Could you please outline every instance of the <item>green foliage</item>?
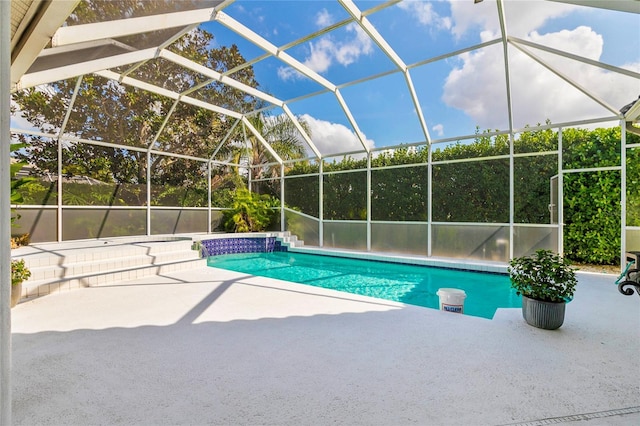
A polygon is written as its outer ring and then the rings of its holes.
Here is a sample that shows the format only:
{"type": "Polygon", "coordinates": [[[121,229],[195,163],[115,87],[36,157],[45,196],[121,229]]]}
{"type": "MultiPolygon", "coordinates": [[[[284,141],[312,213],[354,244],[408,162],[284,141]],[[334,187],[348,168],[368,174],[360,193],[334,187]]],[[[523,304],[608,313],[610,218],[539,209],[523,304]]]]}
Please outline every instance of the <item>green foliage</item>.
{"type": "Polygon", "coordinates": [[[433,161],[446,160],[478,158],[490,156],[505,155],[509,154],[509,139],[508,135],[504,135],[489,136],[488,131],[481,134],[477,128],[476,133],[476,137],[472,143],[464,143],[458,142],[443,149],[437,148],[433,152],[432,157],[433,161]]]}
{"type": "MultiPolygon", "coordinates": [[[[565,255],[576,261],[598,264],[617,264],[620,260],[620,171],[599,171],[592,172],[567,173],[564,177],[564,226],[565,255]]],[[[602,167],[620,165],[620,127],[593,130],[575,129],[566,129],[563,133],[563,160],[565,169],[577,169],[587,167],[602,167]]],[[[637,193],[629,197],[632,203],[638,197],[637,193]]]]}
{"type": "Polygon", "coordinates": [[[22,259],[17,260],[13,259],[11,261],[11,285],[17,285],[30,278],[31,272],[26,266],[25,261],[22,259]]]}
{"type": "MultiPolygon", "coordinates": [[[[62,173],[64,177],[84,176],[110,184],[146,184],[149,173],[151,184],[198,188],[199,182],[206,181],[207,172],[203,162],[182,160],[163,155],[147,156],[146,148],[151,147],[158,152],[171,152],[199,158],[210,158],[233,125],[233,120],[226,120],[217,113],[182,103],[173,109],[173,100],[98,76],[85,75],[81,81],[65,131],[78,137],[144,149],[140,151],[123,148],[114,148],[78,143],[63,143],[62,173]],[[163,126],[164,119],[170,115],[171,119],[163,126]]],[[[32,88],[12,94],[12,109],[35,127],[46,133],[51,127],[59,128],[64,118],[78,79],[70,79],[52,83],[44,90],[32,88]]],[[[246,62],[236,46],[213,48],[216,44],[213,35],[201,29],[196,29],[185,34],[167,48],[220,72],[224,72],[246,62]]],[[[202,78],[197,73],[167,61],[156,60],[146,62],[135,70],[132,77],[157,84],[180,94],[202,78]]],[[[58,173],[58,141],[52,138],[20,134],[20,140],[29,145],[17,156],[34,166],[37,174],[58,173]]],[[[159,7],[157,2],[142,2],[130,0],[117,0],[93,10],[82,3],[66,23],[108,20],[110,16],[121,16],[123,10],[144,14],[153,13],[159,7]]],[[[258,100],[236,89],[218,82],[211,82],[199,89],[199,98],[241,113],[254,110],[258,100]]],[[[234,73],[234,79],[252,87],[258,87],[252,67],[246,67],[234,73]]],[[[218,151],[217,159],[230,159],[232,149],[226,144],[218,151]]],[[[214,173],[226,174],[229,168],[221,168],[214,173]]],[[[119,40],[126,44],[128,36],[119,40]]]]}
{"type": "MultiPolygon", "coordinates": [[[[458,143],[433,152],[432,215],[433,221],[503,223],[509,222],[509,158],[480,160],[487,157],[509,154],[508,138],[504,135],[491,136],[480,132],[472,143],[458,143]],[[437,162],[464,160],[446,164],[437,162]]],[[[620,241],[620,173],[616,171],[564,173],[565,256],[575,261],[602,264],[619,263],[620,241]]],[[[427,170],[428,152],[426,148],[400,148],[392,151],[383,152],[373,158],[371,176],[372,220],[405,221],[427,221],[427,170]],[[382,169],[376,167],[401,165],[409,167],[382,169]]],[[[514,152],[519,153],[545,153],[514,158],[514,218],[516,223],[549,224],[550,179],[558,173],[558,133],[550,129],[522,132],[514,139],[514,152]]],[[[348,173],[330,173],[324,175],[324,219],[337,220],[366,220],[366,181],[365,176],[366,160],[346,157],[341,162],[325,163],[324,172],[355,171],[348,173]]],[[[595,129],[563,129],[563,166],[565,170],[598,166],[614,166],[620,163],[620,128],[595,129]]],[[[287,176],[312,175],[286,180],[287,205],[314,216],[318,217],[318,165],[299,163],[287,172],[287,176]]],[[[627,226],[640,226],[640,148],[627,149],[627,226]]],[[[640,137],[627,133],[627,144],[640,144],[640,137]]]]}
{"type": "Polygon", "coordinates": [[[367,209],[366,208],[366,171],[358,171],[349,173],[335,173],[324,175],[324,190],[323,209],[325,219],[334,220],[366,220],[367,209]]]}
{"type": "MultiPolygon", "coordinates": [[[[32,180],[29,178],[16,178],[17,173],[27,164],[23,161],[19,161],[10,164],[10,204],[13,205],[23,203],[23,198],[20,189],[32,180]]],[[[10,152],[14,152],[24,148],[24,144],[12,143],[14,144],[10,144],[10,152]]],[[[19,215],[11,215],[10,220],[12,225],[19,217],[19,215]]]]}
{"type": "Polygon", "coordinates": [[[597,264],[615,264],[619,262],[620,250],[620,173],[616,171],[601,171],[586,173],[574,173],[565,175],[565,224],[564,229],[565,255],[578,261],[597,264]]]}
{"type": "Polygon", "coordinates": [[[235,191],[232,205],[230,209],[223,212],[223,222],[226,230],[233,232],[255,232],[265,230],[274,218],[276,210],[273,209],[279,205],[277,199],[266,194],[260,195],[243,188],[240,188],[235,191]]]}
{"type": "Polygon", "coordinates": [[[433,211],[432,216],[434,221],[504,223],[509,221],[509,163],[508,159],[491,160],[434,165],[433,170],[433,211]]]}
{"type": "Polygon", "coordinates": [[[550,191],[550,178],[557,174],[558,168],[558,162],[557,155],[539,155],[514,158],[514,220],[518,223],[549,223],[550,219],[550,213],[548,209],[548,205],[551,196],[550,191]]]}
{"type": "Polygon", "coordinates": [[[532,299],[549,302],[563,302],[570,301],[573,297],[577,281],[574,270],[570,262],[549,250],[537,250],[534,255],[521,257],[512,259],[509,263],[508,271],[512,286],[516,291],[518,295],[522,295],[532,299]]]}
{"type": "MultiPolygon", "coordinates": [[[[635,226],[640,227],[640,148],[635,148],[627,151],[627,218],[626,216],[627,226],[635,226]]],[[[640,136],[636,136],[637,140],[637,143],[640,143],[640,136]]]]}

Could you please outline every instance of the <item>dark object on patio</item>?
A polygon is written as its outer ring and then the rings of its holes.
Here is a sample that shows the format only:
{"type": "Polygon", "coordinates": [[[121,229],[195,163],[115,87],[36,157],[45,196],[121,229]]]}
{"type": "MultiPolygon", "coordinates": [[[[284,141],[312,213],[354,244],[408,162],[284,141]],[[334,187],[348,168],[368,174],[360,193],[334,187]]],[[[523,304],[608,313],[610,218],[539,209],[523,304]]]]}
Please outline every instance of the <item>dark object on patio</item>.
{"type": "Polygon", "coordinates": [[[628,252],[626,257],[629,263],[624,274],[625,280],[620,282],[621,276],[618,280],[618,289],[620,293],[628,296],[634,294],[634,289],[636,294],[640,297],[640,251],[628,252]],[[635,263],[636,268],[631,268],[631,266],[635,263]]]}

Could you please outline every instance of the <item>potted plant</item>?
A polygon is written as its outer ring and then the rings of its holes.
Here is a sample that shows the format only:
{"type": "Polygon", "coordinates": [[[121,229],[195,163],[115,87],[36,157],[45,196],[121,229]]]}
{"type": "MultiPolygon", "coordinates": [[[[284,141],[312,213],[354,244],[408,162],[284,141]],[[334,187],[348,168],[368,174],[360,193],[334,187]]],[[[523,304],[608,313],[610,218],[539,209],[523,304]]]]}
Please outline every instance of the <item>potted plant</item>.
{"type": "Polygon", "coordinates": [[[17,260],[11,259],[11,303],[10,305],[12,308],[17,305],[21,297],[22,291],[22,282],[26,280],[31,276],[31,272],[26,266],[24,259],[17,260]]]}
{"type": "Polygon", "coordinates": [[[575,272],[568,260],[549,250],[537,250],[533,255],[515,258],[510,261],[508,271],[512,287],[516,290],[517,294],[522,296],[522,310],[525,321],[532,326],[549,330],[558,329],[564,321],[566,302],[570,301],[573,297],[577,283],[575,272]]]}

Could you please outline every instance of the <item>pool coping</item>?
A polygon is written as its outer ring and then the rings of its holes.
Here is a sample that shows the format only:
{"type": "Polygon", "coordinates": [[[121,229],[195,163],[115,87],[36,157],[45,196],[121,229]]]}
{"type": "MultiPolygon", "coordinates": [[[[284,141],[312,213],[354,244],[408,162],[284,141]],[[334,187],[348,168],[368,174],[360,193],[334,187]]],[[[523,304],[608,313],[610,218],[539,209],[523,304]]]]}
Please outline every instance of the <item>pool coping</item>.
{"type": "Polygon", "coordinates": [[[322,255],[327,256],[342,257],[366,260],[370,260],[395,263],[402,263],[414,265],[436,267],[469,271],[502,274],[507,274],[507,263],[491,261],[482,261],[467,259],[444,258],[438,257],[421,257],[395,253],[363,252],[343,249],[310,247],[294,247],[289,249],[290,252],[322,255]]]}

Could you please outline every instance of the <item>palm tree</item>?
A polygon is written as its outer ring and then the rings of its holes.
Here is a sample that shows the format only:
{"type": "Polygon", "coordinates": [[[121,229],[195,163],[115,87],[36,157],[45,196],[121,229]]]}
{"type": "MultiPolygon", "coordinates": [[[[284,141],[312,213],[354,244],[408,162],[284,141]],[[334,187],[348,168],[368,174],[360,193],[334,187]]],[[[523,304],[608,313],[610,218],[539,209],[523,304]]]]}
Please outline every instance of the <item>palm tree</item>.
{"type": "MultiPolygon", "coordinates": [[[[261,114],[257,114],[248,118],[251,124],[270,145],[283,161],[305,158],[307,152],[301,136],[293,122],[285,115],[274,116],[261,114]]],[[[234,163],[240,163],[242,159],[246,160],[251,171],[251,179],[279,178],[281,170],[280,166],[256,136],[246,130],[246,144],[244,134],[240,133],[234,144],[236,148],[233,153],[234,163]]],[[[308,135],[310,135],[309,125],[304,121],[299,119],[299,123],[308,135]]],[[[271,188],[270,192],[276,195],[279,191],[279,186],[271,188]]],[[[292,166],[285,165],[285,171],[292,166]]],[[[266,186],[271,186],[268,181],[266,186]]],[[[259,190],[256,192],[264,192],[259,190]]]]}

